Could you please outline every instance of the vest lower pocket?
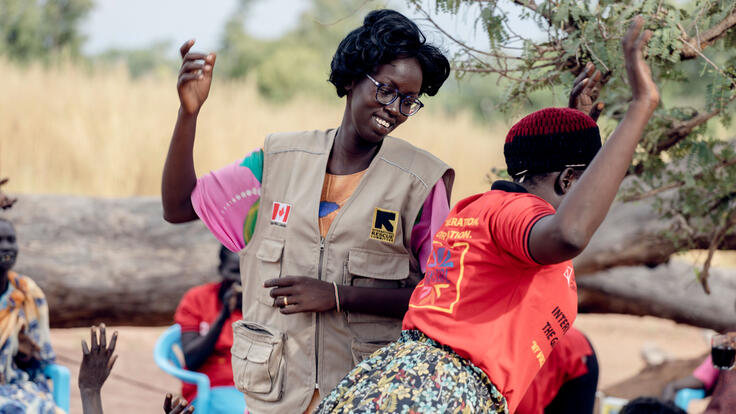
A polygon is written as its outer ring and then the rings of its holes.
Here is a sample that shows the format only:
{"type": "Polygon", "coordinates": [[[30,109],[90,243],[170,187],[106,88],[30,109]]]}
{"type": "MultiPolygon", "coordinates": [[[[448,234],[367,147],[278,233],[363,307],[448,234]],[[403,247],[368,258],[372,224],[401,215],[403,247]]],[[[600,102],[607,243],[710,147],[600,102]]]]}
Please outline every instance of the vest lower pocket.
{"type": "Polygon", "coordinates": [[[266,401],[277,401],[281,399],[283,391],[286,363],[283,353],[284,339],[284,333],[279,330],[254,322],[241,320],[233,324],[234,341],[231,350],[234,380],[236,388],[251,397],[266,401]]]}
{"type": "Polygon", "coordinates": [[[269,306],[273,306],[274,300],[270,295],[271,288],[264,288],[263,283],[270,279],[275,279],[280,277],[282,268],[282,258],[284,246],[284,240],[264,238],[261,242],[255,257],[258,259],[257,268],[258,275],[260,282],[258,289],[260,290],[257,296],[259,302],[269,306]]]}
{"type": "Polygon", "coordinates": [[[372,355],[376,351],[391,343],[387,341],[377,342],[366,342],[360,341],[353,339],[351,343],[351,351],[354,365],[358,364],[372,355]]]}

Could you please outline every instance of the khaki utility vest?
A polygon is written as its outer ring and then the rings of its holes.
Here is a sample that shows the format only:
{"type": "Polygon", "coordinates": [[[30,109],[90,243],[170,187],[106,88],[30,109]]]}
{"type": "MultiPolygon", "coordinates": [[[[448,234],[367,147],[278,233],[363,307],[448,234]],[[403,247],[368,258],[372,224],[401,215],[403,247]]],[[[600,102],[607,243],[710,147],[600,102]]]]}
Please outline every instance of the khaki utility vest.
{"type": "Polygon", "coordinates": [[[253,238],[241,252],[241,276],[243,288],[243,320],[235,323],[232,356],[235,384],[245,394],[248,409],[256,413],[302,413],[307,407],[317,385],[324,397],[361,360],[385,344],[398,338],[402,319],[348,312],[281,314],[263,284],[266,280],[286,276],[305,276],[345,285],[381,288],[397,288],[416,285],[422,276],[418,262],[410,248],[411,231],[420,210],[431,189],[450,167],[434,156],[399,139],[387,137],[352,195],[340,209],[324,239],[320,235],[318,217],[320,198],[328,160],[336,130],[272,134],[265,139],[264,162],[259,211],[253,238]]]}

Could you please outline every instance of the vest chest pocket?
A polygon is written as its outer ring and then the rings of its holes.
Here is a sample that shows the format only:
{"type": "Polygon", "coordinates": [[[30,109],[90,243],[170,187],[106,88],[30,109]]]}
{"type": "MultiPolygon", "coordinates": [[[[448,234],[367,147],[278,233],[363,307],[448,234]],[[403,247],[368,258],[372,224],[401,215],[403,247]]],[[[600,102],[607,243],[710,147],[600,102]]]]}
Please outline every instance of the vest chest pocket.
{"type": "Polygon", "coordinates": [[[257,323],[241,320],[233,324],[234,341],[231,350],[231,359],[234,375],[234,381],[237,388],[250,396],[266,401],[279,401],[282,396],[285,373],[286,362],[283,356],[284,336],[283,332],[257,323]]]}
{"type": "MultiPolygon", "coordinates": [[[[394,289],[405,287],[409,275],[410,263],[408,255],[404,254],[381,253],[358,249],[350,249],[345,267],[344,282],[353,286],[362,287],[394,289]]],[[[363,313],[347,312],[347,319],[349,323],[389,322],[395,323],[401,319],[363,313]]]]}
{"type": "Polygon", "coordinates": [[[264,238],[261,243],[256,254],[258,260],[257,267],[258,277],[260,281],[258,299],[262,303],[269,306],[273,306],[274,300],[269,294],[271,288],[263,288],[263,283],[270,279],[275,279],[280,277],[282,269],[282,260],[284,245],[284,240],[264,238]]]}

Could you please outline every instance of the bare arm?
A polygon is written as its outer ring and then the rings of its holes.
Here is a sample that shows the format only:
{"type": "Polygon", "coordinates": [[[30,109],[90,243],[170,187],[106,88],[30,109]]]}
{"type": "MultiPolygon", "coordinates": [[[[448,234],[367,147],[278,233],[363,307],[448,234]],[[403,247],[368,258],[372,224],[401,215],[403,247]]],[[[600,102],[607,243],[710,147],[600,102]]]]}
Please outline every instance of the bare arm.
{"type": "Polygon", "coordinates": [[[342,310],[392,317],[403,318],[408,309],[409,302],[414,289],[413,287],[392,289],[357,287],[342,285],[338,285],[342,310]]]}
{"type": "Polygon", "coordinates": [[[91,330],[91,348],[87,346],[86,341],[82,340],[83,359],[79,371],[78,380],[78,384],[82,401],[83,414],[103,414],[101,395],[101,390],[102,386],[108,377],[117,358],[117,355],[113,355],[117,339],[117,332],[114,332],[109,347],[106,342],[106,336],[105,325],[102,324],[98,327],[99,331],[99,343],[94,326],[91,330]]]}
{"type": "MultiPolygon", "coordinates": [[[[281,308],[280,313],[287,314],[306,312],[322,312],[331,311],[337,308],[336,296],[333,284],[328,282],[312,278],[299,276],[287,276],[269,280],[264,283],[264,288],[271,288],[270,296],[274,298],[274,305],[281,308]]],[[[414,288],[380,288],[358,287],[343,285],[337,285],[340,304],[340,310],[373,314],[382,316],[403,317],[407,310],[410,298],[414,288]]]]}
{"type": "Polygon", "coordinates": [[[615,197],[621,182],[630,164],[636,147],[647,123],[659,101],[659,93],[651,77],[651,72],[643,57],[642,51],[652,34],[649,30],[641,33],[644,22],[643,17],[637,16],[632,24],[623,40],[625,63],[629,84],[632,91],[633,99],[622,121],[575,185],[571,189],[558,208],[556,214],[540,219],[532,229],[529,240],[530,254],[541,264],[558,263],[575,257],[584,249],[605,217],[615,197]]]}
{"type": "Polygon", "coordinates": [[[242,294],[242,289],[237,289],[234,283],[224,295],[223,302],[223,307],[205,335],[201,335],[196,332],[182,332],[181,336],[182,350],[186,365],[189,370],[198,370],[212,353],[224,326],[231,314],[239,305],[238,296],[242,294]]]}
{"type": "Polygon", "coordinates": [[[189,52],[195,41],[191,40],[182,45],[180,51],[183,61],[179,74],[177,86],[179,97],[181,104],[164,167],[162,177],[162,201],[165,219],[173,224],[195,220],[198,218],[191,203],[190,196],[196,184],[196,176],[193,159],[193,150],[197,117],[202,105],[208,96],[212,78],[213,69],[216,57],[213,53],[208,54],[189,52]]]}

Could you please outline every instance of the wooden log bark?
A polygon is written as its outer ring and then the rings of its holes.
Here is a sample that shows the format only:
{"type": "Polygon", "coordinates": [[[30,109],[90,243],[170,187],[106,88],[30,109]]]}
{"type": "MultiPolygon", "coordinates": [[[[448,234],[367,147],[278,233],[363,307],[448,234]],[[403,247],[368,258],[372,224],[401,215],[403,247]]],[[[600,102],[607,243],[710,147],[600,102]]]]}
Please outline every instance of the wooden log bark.
{"type": "Polygon", "coordinates": [[[708,296],[696,280],[695,268],[688,264],[677,260],[654,268],[640,267],[618,267],[592,275],[577,278],[579,299],[579,311],[591,313],[617,313],[637,315],[650,315],[673,320],[673,321],[717,330],[736,328],[736,270],[726,269],[713,269],[709,280],[712,293],[708,296]]]}
{"type": "Polygon", "coordinates": [[[99,322],[117,325],[164,325],[172,323],[173,312],[184,292],[192,286],[218,279],[216,269],[219,244],[201,222],[173,226],[163,220],[160,201],[156,198],[107,199],[48,195],[21,195],[18,202],[11,210],[1,213],[15,224],[20,250],[15,270],[34,279],[44,291],[49,301],[51,327],[89,326],[99,322]]]}
{"type": "MultiPolygon", "coordinates": [[[[50,306],[52,327],[88,326],[100,322],[121,325],[163,325],[172,323],[172,315],[183,293],[192,286],[219,279],[216,272],[218,243],[201,222],[173,225],[163,221],[159,198],[104,199],[83,197],[40,195],[21,195],[16,206],[0,215],[10,218],[16,225],[20,247],[16,270],[33,278],[46,293],[50,306]]],[[[736,272],[714,270],[711,278],[712,296],[705,295],[696,280],[693,269],[686,265],[673,263],[652,269],[641,267],[614,268],[589,277],[585,275],[620,264],[655,264],[668,259],[675,246],[658,235],[665,226],[645,202],[616,205],[589,247],[576,262],[582,311],[627,313],[659,316],[694,325],[718,329],[729,324],[736,326],[734,307],[736,292],[736,272]]]]}
{"type": "MultiPolygon", "coordinates": [[[[675,220],[662,219],[655,210],[651,199],[625,203],[616,202],[611,208],[606,218],[585,250],[574,261],[576,275],[590,274],[618,266],[632,266],[641,265],[652,267],[667,262],[672,255],[678,251],[678,247],[673,240],[663,236],[664,231],[675,228],[675,220]]],[[[712,234],[689,235],[692,248],[708,249],[711,241],[712,234]]],[[[736,250],[736,234],[727,234],[720,249],[736,250]]]]}

